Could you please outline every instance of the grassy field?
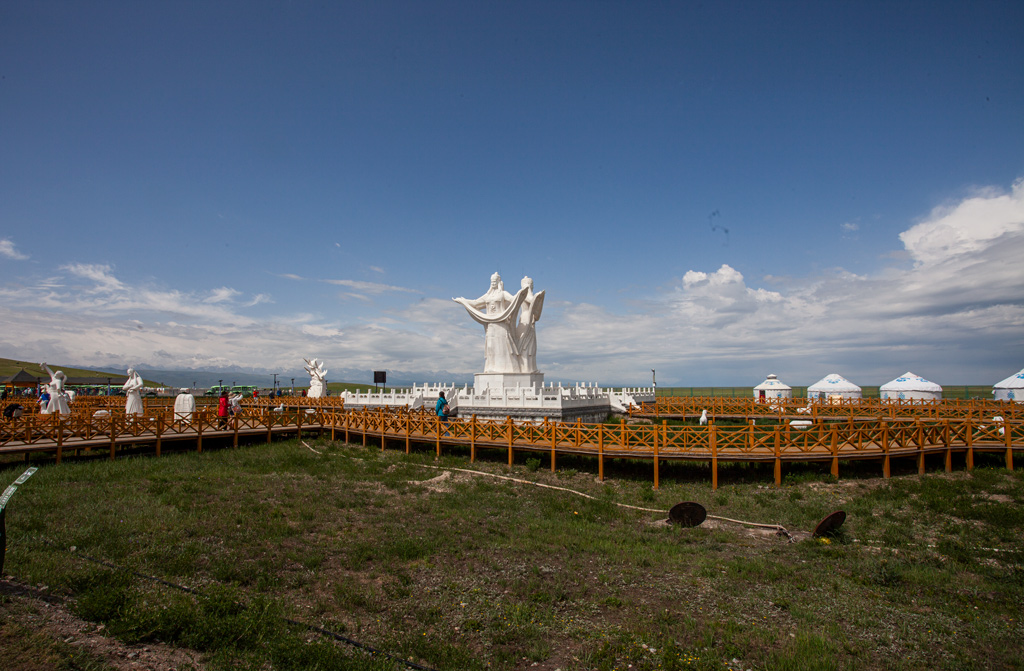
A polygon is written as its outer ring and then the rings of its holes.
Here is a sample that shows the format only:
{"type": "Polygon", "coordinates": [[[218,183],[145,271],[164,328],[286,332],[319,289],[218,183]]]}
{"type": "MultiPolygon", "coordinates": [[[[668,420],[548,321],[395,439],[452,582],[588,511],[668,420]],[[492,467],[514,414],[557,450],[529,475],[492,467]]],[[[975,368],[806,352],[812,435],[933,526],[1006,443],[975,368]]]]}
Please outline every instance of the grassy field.
{"type": "MultiPolygon", "coordinates": [[[[763,467],[724,466],[718,492],[710,491],[706,466],[664,465],[661,490],[651,490],[649,465],[612,461],[603,484],[595,480],[593,461],[562,458],[556,474],[526,455],[510,470],[500,453],[471,465],[458,453],[436,463],[428,450],[411,454],[308,439],[153,458],[87,459],[45,466],[17,491],[7,509],[9,583],[27,587],[35,597],[0,591],[0,645],[7,670],[114,668],[107,654],[78,642],[99,632],[136,651],[170,648],[192,660],[172,668],[247,669],[397,669],[398,661],[325,638],[294,622],[313,624],[424,667],[441,670],[526,669],[597,670],[716,669],[1024,669],[1022,611],[1024,600],[1024,476],[1000,468],[1000,458],[981,457],[974,473],[912,475],[913,463],[898,463],[892,480],[875,479],[876,465],[845,464],[839,483],[816,465],[790,469],[779,489],[763,467]],[[696,529],[670,526],[664,513],[626,508],[622,504],[662,511],[683,500],[700,501],[712,515],[785,525],[793,538],[712,518],[696,529]],[[40,625],[55,609],[39,599],[55,597],[87,625],[86,633],[69,637],[40,625]],[[837,508],[849,513],[847,523],[830,539],[809,537],[817,521],[837,508]],[[581,491],[594,498],[458,470],[468,469],[581,491]],[[190,593],[141,577],[152,576],[196,591],[190,593]]],[[[12,462],[0,467],[0,486],[11,483],[25,465],[12,462]]]]}

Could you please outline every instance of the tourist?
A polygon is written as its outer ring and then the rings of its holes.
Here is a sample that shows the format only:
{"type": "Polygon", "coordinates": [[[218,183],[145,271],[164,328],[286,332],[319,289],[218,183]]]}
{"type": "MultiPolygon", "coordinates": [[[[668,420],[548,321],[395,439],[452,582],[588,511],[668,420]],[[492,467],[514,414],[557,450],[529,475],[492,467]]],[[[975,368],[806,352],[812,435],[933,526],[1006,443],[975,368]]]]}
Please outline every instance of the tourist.
{"type": "Polygon", "coordinates": [[[445,397],[445,393],[443,391],[439,393],[439,397],[436,403],[435,411],[437,415],[443,423],[448,423],[449,419],[448,415],[450,411],[448,402],[445,397]]]}
{"type": "Polygon", "coordinates": [[[220,428],[226,428],[226,426],[228,415],[228,394],[226,390],[223,390],[218,401],[218,411],[217,409],[218,423],[220,428]]]}

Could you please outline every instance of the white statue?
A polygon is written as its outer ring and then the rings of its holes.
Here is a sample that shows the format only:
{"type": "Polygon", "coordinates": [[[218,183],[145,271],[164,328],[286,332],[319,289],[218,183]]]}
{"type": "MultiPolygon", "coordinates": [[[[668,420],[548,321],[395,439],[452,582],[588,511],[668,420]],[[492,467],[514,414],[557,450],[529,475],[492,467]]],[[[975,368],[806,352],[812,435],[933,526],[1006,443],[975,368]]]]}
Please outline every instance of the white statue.
{"type": "Polygon", "coordinates": [[[315,358],[311,360],[305,359],[306,364],[305,369],[310,375],[310,384],[307,398],[319,398],[325,396],[327,369],[323,368],[323,363],[315,358]]]}
{"type": "Polygon", "coordinates": [[[175,400],[174,407],[174,421],[190,423],[196,407],[195,399],[188,388],[181,388],[175,400]]]}
{"type": "Polygon", "coordinates": [[[499,274],[495,272],[491,277],[490,287],[487,293],[474,301],[461,297],[452,299],[464,306],[471,317],[485,327],[485,373],[522,373],[519,343],[516,322],[517,314],[527,296],[528,289],[524,287],[514,296],[505,291],[499,274]]]}
{"type": "Polygon", "coordinates": [[[123,387],[126,397],[125,415],[141,415],[144,411],[141,398],[141,390],[143,386],[143,381],[141,377],[132,367],[127,370],[128,378],[123,387]]]}
{"type": "Polygon", "coordinates": [[[55,372],[50,369],[45,362],[40,365],[50,376],[50,381],[47,385],[47,390],[50,396],[50,398],[45,407],[40,408],[40,414],[49,414],[58,413],[62,415],[70,414],[70,410],[68,404],[68,398],[64,390],[64,383],[66,379],[64,372],[59,370],[55,372]]]}
{"type": "Polygon", "coordinates": [[[540,319],[544,301],[544,290],[534,294],[533,289],[533,280],[527,276],[522,279],[521,286],[527,293],[522,305],[517,330],[517,335],[520,363],[520,373],[538,373],[536,358],[537,346],[535,323],[540,319]]]}

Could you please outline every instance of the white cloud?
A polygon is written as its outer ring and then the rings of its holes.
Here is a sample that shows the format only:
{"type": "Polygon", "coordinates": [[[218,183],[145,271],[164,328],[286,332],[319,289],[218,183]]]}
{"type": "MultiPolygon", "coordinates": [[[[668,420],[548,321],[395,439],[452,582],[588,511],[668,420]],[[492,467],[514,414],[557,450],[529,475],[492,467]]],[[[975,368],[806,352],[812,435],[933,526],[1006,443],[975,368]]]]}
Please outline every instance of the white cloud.
{"type": "Polygon", "coordinates": [[[29,258],[28,256],[18,251],[15,247],[13,241],[3,238],[5,239],[0,239],[0,255],[15,260],[25,260],[29,258]]]}
{"type": "Polygon", "coordinates": [[[221,303],[231,301],[241,293],[236,290],[228,287],[221,287],[211,291],[211,294],[203,301],[207,303],[221,303]]]}
{"type": "Polygon", "coordinates": [[[340,279],[323,279],[322,282],[333,285],[344,286],[363,292],[376,295],[388,292],[411,293],[421,293],[420,291],[408,288],[371,282],[340,279]]]}
{"type": "Polygon", "coordinates": [[[955,204],[936,208],[926,220],[901,233],[899,237],[917,265],[924,265],[948,261],[960,256],[984,250],[1001,236],[1019,234],[1024,230],[1024,179],[1019,179],[1009,192],[1000,192],[994,188],[979,189],[975,195],[955,204]]]}
{"type": "MultiPolygon", "coordinates": [[[[619,314],[599,305],[556,299],[559,287],[543,287],[550,295],[538,326],[539,362],[548,380],[643,384],[654,367],[662,384],[734,384],[758,381],[772,371],[791,384],[807,384],[835,371],[861,384],[881,383],[909,369],[939,382],[974,383],[998,380],[1019,369],[1024,355],[1024,206],[1024,183],[1018,181],[1009,192],[987,190],[935,211],[900,235],[905,256],[894,255],[891,267],[865,276],[834,268],[809,277],[752,279],[731,265],[690,269],[656,297],[619,314]]],[[[291,313],[254,319],[245,314],[246,307],[271,302],[263,293],[246,300],[230,286],[199,293],[128,284],[107,265],[70,264],[33,284],[0,284],[0,319],[19,328],[0,333],[0,349],[14,356],[84,364],[160,360],[163,365],[180,367],[231,365],[291,369],[312,352],[338,369],[477,372],[484,361],[483,330],[449,299],[423,296],[403,287],[352,280],[319,280],[349,290],[360,302],[388,291],[408,301],[372,313],[352,302],[341,314],[291,313]]]]}
{"type": "Polygon", "coordinates": [[[855,232],[859,230],[859,225],[854,222],[845,222],[839,226],[845,232],[850,233],[855,232]]]}

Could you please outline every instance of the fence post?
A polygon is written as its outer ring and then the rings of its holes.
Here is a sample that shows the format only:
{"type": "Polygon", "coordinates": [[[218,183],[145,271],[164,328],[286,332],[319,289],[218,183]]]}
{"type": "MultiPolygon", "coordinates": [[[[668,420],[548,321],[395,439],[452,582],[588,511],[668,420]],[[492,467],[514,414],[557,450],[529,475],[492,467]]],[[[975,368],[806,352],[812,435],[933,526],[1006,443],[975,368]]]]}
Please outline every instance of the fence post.
{"type": "Polygon", "coordinates": [[[661,429],[656,425],[653,428],[654,469],[654,489],[659,489],[659,441],[660,435],[665,428],[668,420],[662,420],[663,422],[661,429]]]}
{"type": "Polygon", "coordinates": [[[555,454],[557,435],[556,426],[560,422],[552,422],[548,423],[545,417],[545,423],[547,423],[551,432],[551,446],[550,469],[553,474],[556,470],[556,458],[555,454]]]}
{"type": "Polygon", "coordinates": [[[838,428],[834,423],[831,428],[831,449],[832,455],[831,472],[832,476],[838,479],[839,474],[838,459],[838,428]]]}
{"type": "Polygon", "coordinates": [[[194,416],[196,420],[197,434],[197,452],[201,453],[202,451],[203,418],[205,420],[205,412],[201,413],[197,412],[194,416]]]}
{"type": "Polygon", "coordinates": [[[476,433],[477,423],[476,416],[475,414],[471,416],[470,427],[470,437],[471,459],[471,463],[475,463],[475,449],[476,433]]]}
{"type": "Polygon", "coordinates": [[[1014,468],[1013,463],[1012,440],[1012,427],[1009,423],[1009,419],[1003,419],[1002,426],[1004,430],[1004,436],[1006,449],[1005,456],[1007,470],[1012,471],[1014,468]]]}
{"type": "Polygon", "coordinates": [[[604,430],[603,432],[604,423],[598,424],[598,445],[599,467],[599,480],[603,482],[604,480],[603,458],[604,436],[604,430]]]}
{"type": "Polygon", "coordinates": [[[710,443],[712,455],[712,489],[717,491],[718,485],[717,462],[717,442],[716,438],[717,434],[717,428],[712,419],[712,421],[709,428],[710,434],[710,443]]]}
{"type": "Polygon", "coordinates": [[[884,418],[880,420],[882,434],[883,450],[884,454],[883,467],[883,478],[889,478],[891,473],[890,468],[890,443],[888,433],[888,424],[884,418]]]}
{"type": "Polygon", "coordinates": [[[780,429],[777,424],[774,428],[774,474],[775,484],[777,487],[781,486],[781,466],[780,443],[780,429]]]}
{"type": "MultiPolygon", "coordinates": [[[[57,464],[61,463],[63,440],[63,423],[61,415],[58,414],[57,419],[57,445],[56,462],[57,464]]],[[[5,551],[1,547],[0,552],[5,551]]]]}
{"type": "Polygon", "coordinates": [[[915,418],[916,428],[915,434],[918,445],[918,473],[922,475],[925,473],[925,456],[923,435],[924,431],[920,416],[915,418]]]}
{"type": "Polygon", "coordinates": [[[946,448],[945,459],[945,472],[950,473],[952,470],[952,453],[950,443],[950,431],[949,420],[945,419],[942,428],[943,443],[946,448]]]}
{"type": "Polygon", "coordinates": [[[116,440],[116,436],[114,416],[112,412],[109,416],[109,433],[111,441],[110,442],[110,459],[114,460],[115,456],[116,440]]]}
{"type": "Polygon", "coordinates": [[[161,446],[163,423],[164,418],[162,413],[157,416],[156,435],[156,455],[157,457],[161,456],[161,446]]]}
{"type": "Polygon", "coordinates": [[[411,414],[411,413],[407,408],[405,411],[405,449],[406,455],[410,453],[411,414]]]}
{"type": "Polygon", "coordinates": [[[974,462],[973,457],[973,422],[969,417],[966,423],[967,463],[967,469],[970,473],[973,469],[974,462]]]}
{"type": "Polygon", "coordinates": [[[435,460],[438,461],[440,460],[441,452],[441,419],[438,415],[435,419],[436,447],[436,455],[435,460]]]}
{"type": "Polygon", "coordinates": [[[513,439],[513,425],[511,416],[507,416],[507,430],[508,460],[508,464],[511,468],[514,462],[513,439]]]}

